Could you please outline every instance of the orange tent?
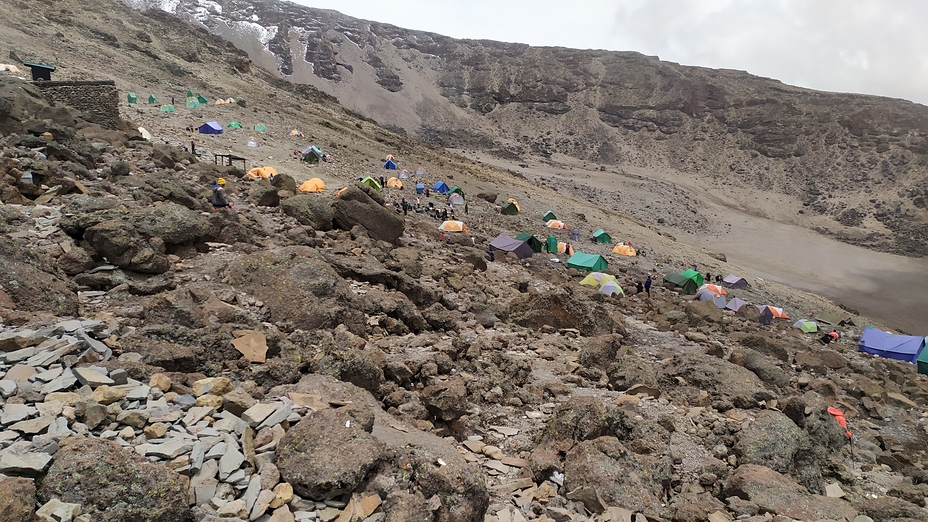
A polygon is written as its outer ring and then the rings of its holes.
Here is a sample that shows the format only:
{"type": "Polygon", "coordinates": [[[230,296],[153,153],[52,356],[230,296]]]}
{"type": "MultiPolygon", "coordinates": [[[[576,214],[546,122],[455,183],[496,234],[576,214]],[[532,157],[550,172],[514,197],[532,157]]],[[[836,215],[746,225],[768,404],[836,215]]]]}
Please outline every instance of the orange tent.
{"type": "Polygon", "coordinates": [[[256,179],[268,179],[272,176],[278,175],[278,171],[272,167],[266,166],[264,167],[257,167],[250,170],[247,174],[249,178],[256,179]]]}
{"type": "Polygon", "coordinates": [[[573,255],[575,253],[575,249],[571,245],[568,249],[568,244],[565,242],[558,242],[557,247],[559,253],[565,253],[569,255],[573,255]]]}
{"type": "Polygon", "coordinates": [[[313,178],[308,180],[299,186],[297,190],[301,192],[322,192],[325,188],[325,183],[321,179],[317,178],[313,178]]]}
{"type": "Polygon", "coordinates": [[[396,177],[391,177],[386,181],[386,186],[390,188],[396,188],[401,189],[403,185],[402,186],[402,181],[400,180],[396,177]]]}
{"type": "Polygon", "coordinates": [[[705,290],[709,291],[717,295],[727,295],[727,290],[726,290],[720,286],[712,284],[704,284],[699,288],[697,292],[705,290]]]}
{"type": "Polygon", "coordinates": [[[562,229],[567,230],[568,228],[566,224],[558,220],[549,220],[546,224],[547,228],[558,229],[562,229]]]}
{"type": "Polygon", "coordinates": [[[392,154],[388,154],[385,158],[384,162],[385,161],[390,161],[395,160],[394,156],[392,154]]]}
{"type": "Polygon", "coordinates": [[[632,247],[628,245],[622,244],[617,244],[612,250],[613,253],[626,256],[636,256],[637,254],[636,250],[632,247]]]}
{"type": "Polygon", "coordinates": [[[438,227],[440,231],[447,232],[468,232],[468,229],[464,223],[460,221],[452,221],[448,220],[450,221],[445,221],[438,227]]]}

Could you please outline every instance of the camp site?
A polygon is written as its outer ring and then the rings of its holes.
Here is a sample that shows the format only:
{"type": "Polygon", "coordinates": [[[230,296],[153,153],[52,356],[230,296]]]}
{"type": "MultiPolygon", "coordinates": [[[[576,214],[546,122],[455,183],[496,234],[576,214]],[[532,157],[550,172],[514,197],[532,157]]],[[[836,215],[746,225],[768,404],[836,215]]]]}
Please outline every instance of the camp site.
{"type": "Polygon", "coordinates": [[[914,102],[818,91],[736,71],[692,68],[649,55],[446,39],[296,7],[274,18],[264,2],[241,9],[177,2],[196,22],[162,9],[142,14],[133,5],[86,2],[63,11],[21,2],[5,12],[4,61],[36,60],[56,67],[49,85],[0,70],[0,106],[13,108],[0,121],[0,266],[0,485],[3,517],[18,520],[338,521],[435,520],[472,522],[557,521],[872,521],[924,519],[928,354],[917,314],[923,259],[910,255],[925,209],[911,203],[923,194],[925,108],[914,102]],[[68,83],[114,107],[109,116],[45,99],[68,83]],[[236,48],[214,29],[237,34],[246,25],[273,39],[236,48]]]}

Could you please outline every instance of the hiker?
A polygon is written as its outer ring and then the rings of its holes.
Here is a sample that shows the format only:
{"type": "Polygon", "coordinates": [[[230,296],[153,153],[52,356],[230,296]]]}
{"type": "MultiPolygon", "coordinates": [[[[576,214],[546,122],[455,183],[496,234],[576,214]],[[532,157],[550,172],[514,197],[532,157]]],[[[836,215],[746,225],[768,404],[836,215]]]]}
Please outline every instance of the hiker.
{"type": "Polygon", "coordinates": [[[190,149],[190,153],[194,155],[196,155],[195,143],[192,140],[191,142],[190,149]]]}
{"type": "Polygon", "coordinates": [[[224,188],[226,182],[224,178],[219,178],[212,188],[211,203],[215,209],[230,208],[234,208],[228,200],[224,188]]]}
{"type": "Polygon", "coordinates": [[[652,280],[650,275],[649,275],[646,280],[644,284],[644,288],[648,295],[649,297],[650,295],[650,291],[652,284],[652,280]]]}
{"type": "Polygon", "coordinates": [[[381,188],[385,187],[385,180],[383,176],[380,176],[379,179],[381,188]]]}
{"type": "Polygon", "coordinates": [[[719,274],[715,276],[715,280],[717,284],[722,282],[722,276],[719,274]]]}
{"type": "Polygon", "coordinates": [[[824,345],[828,344],[839,339],[840,335],[836,331],[832,331],[825,335],[820,338],[820,342],[824,345]]]}
{"type": "Polygon", "coordinates": [[[571,251],[571,247],[570,243],[566,243],[565,245],[565,249],[564,253],[569,256],[571,251]]]}
{"type": "Polygon", "coordinates": [[[708,283],[706,284],[711,283],[711,275],[708,271],[705,276],[705,282],[708,283]]]}
{"type": "Polygon", "coordinates": [[[638,295],[644,291],[643,283],[640,281],[638,281],[636,287],[638,295]]]}
{"type": "Polygon", "coordinates": [[[469,214],[468,213],[468,205],[465,201],[464,210],[465,215],[469,214]]]}
{"type": "Polygon", "coordinates": [[[172,95],[171,100],[171,105],[174,105],[175,103],[175,99],[172,95]]]}

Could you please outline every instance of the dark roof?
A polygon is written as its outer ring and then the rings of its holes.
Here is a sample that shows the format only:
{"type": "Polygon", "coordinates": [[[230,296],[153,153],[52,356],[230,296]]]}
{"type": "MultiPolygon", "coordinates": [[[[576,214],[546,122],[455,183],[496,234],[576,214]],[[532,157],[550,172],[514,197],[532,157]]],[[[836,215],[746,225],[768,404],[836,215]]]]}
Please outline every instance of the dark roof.
{"type": "Polygon", "coordinates": [[[31,68],[35,68],[46,69],[50,71],[55,71],[56,67],[48,65],[29,62],[23,62],[23,65],[31,68]]]}

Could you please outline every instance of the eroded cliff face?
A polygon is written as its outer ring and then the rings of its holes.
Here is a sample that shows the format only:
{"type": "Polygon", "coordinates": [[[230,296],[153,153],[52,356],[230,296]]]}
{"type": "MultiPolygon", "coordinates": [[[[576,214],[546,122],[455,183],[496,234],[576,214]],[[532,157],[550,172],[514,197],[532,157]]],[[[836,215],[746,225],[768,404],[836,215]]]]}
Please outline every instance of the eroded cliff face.
{"type": "Polygon", "coordinates": [[[295,82],[311,84],[339,99],[344,105],[388,127],[443,146],[475,149],[511,160],[532,159],[557,162],[564,157],[615,167],[667,167],[685,175],[709,176],[716,184],[741,190],[782,193],[802,200],[804,214],[828,216],[834,225],[820,230],[856,244],[907,255],[928,256],[928,107],[902,100],[800,89],[738,71],[683,66],[636,53],[537,47],[489,41],[458,40],[430,33],[352,18],[333,11],[313,9],[286,2],[225,0],[217,2],[126,0],[136,8],[163,8],[197,21],[248,52],[252,60],[295,82]]]}

